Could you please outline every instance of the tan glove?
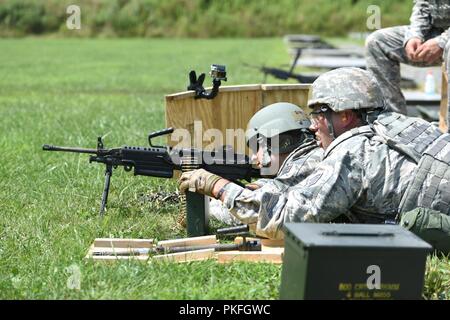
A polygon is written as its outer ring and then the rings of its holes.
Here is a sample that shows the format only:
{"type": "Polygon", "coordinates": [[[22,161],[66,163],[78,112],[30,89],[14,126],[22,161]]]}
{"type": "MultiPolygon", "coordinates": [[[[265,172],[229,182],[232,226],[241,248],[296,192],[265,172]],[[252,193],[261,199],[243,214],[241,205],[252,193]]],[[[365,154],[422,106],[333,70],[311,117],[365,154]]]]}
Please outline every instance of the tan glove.
{"type": "Polygon", "coordinates": [[[187,191],[200,193],[209,196],[214,197],[212,192],[214,187],[215,183],[222,178],[203,169],[198,169],[188,172],[184,172],[181,176],[178,181],[178,187],[181,193],[185,193],[187,191]]]}

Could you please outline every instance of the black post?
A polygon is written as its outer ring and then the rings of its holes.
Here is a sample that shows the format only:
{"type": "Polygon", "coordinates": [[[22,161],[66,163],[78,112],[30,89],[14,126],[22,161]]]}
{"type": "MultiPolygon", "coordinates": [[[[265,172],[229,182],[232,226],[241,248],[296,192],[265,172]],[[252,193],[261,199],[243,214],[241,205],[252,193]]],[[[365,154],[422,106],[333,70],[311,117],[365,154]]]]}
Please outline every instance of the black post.
{"type": "Polygon", "coordinates": [[[201,194],[190,192],[186,192],[186,213],[187,233],[189,237],[203,236],[208,234],[208,220],[209,198],[201,194]]]}

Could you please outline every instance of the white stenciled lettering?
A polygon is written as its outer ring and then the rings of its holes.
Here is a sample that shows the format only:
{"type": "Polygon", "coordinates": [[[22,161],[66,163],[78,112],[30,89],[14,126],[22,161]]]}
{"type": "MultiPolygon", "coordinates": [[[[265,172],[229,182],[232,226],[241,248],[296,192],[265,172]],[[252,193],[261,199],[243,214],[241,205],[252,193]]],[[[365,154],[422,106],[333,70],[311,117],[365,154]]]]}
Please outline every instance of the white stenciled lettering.
{"type": "Polygon", "coordinates": [[[369,5],[367,9],[367,14],[371,14],[370,15],[367,19],[366,24],[368,30],[376,30],[381,29],[381,11],[379,6],[375,5],[369,5]]]}
{"type": "Polygon", "coordinates": [[[75,5],[71,5],[67,7],[66,12],[66,13],[71,15],[66,19],[66,25],[69,30],[80,30],[81,28],[81,10],[79,6],[75,5]]]}
{"type": "Polygon", "coordinates": [[[366,283],[369,290],[377,289],[381,289],[381,270],[379,266],[375,265],[369,265],[367,269],[367,274],[371,274],[368,278],[366,283]]]}

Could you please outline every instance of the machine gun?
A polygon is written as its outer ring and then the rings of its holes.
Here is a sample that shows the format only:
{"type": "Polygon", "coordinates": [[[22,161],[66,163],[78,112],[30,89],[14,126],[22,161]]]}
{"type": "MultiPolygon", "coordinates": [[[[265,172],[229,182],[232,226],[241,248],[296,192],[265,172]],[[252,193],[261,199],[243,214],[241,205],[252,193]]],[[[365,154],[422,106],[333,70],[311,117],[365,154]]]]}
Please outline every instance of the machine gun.
{"type": "Polygon", "coordinates": [[[253,168],[248,156],[233,153],[231,149],[220,151],[207,151],[190,148],[184,149],[173,149],[169,147],[158,146],[152,145],[152,139],[160,136],[169,134],[173,132],[174,128],[170,128],[151,133],[148,138],[150,147],[125,146],[117,148],[108,149],[104,147],[101,137],[98,138],[97,149],[91,149],[64,147],[43,144],[43,151],[55,151],[91,154],[88,162],[96,162],[106,164],[105,176],[105,180],[100,211],[101,217],[104,213],[108,198],[111,176],[114,169],[121,166],[127,171],[134,170],[134,175],[167,178],[172,178],[175,170],[187,171],[200,168],[204,169],[231,181],[238,183],[239,178],[250,182],[252,178],[260,177],[259,170],[253,168]]]}
{"type": "Polygon", "coordinates": [[[299,83],[303,83],[308,84],[313,82],[317,79],[318,75],[309,75],[297,74],[293,72],[296,65],[301,55],[302,51],[301,49],[297,49],[295,57],[288,71],[279,68],[262,66],[256,66],[245,63],[243,64],[248,67],[257,69],[264,74],[264,78],[263,82],[266,82],[267,75],[270,75],[278,79],[283,80],[294,79],[298,81],[299,83]]]}

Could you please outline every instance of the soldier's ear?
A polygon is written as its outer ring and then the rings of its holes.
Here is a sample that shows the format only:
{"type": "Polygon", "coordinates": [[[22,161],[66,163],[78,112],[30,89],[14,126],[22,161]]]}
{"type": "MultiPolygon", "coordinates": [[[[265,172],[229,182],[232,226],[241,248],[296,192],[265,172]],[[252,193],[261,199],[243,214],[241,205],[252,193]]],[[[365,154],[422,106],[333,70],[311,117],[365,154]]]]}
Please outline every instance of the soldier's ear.
{"type": "Polygon", "coordinates": [[[353,123],[355,115],[354,114],[351,110],[346,110],[340,113],[340,119],[344,127],[349,125],[349,124],[353,123]]]}

